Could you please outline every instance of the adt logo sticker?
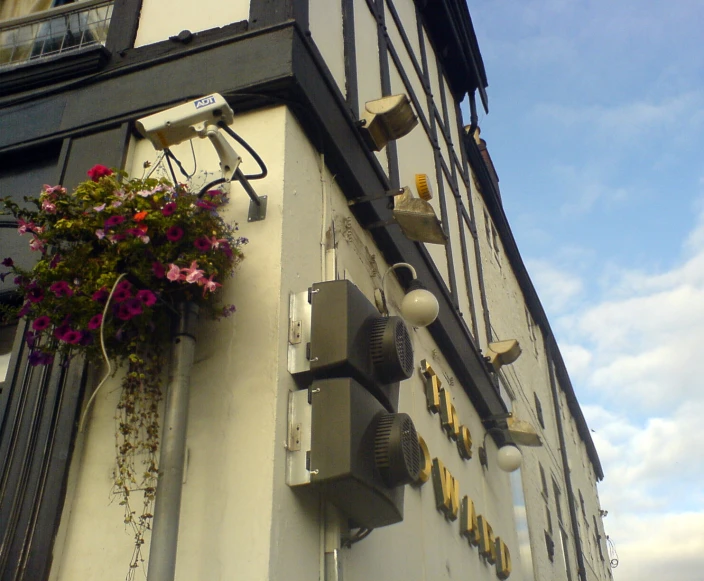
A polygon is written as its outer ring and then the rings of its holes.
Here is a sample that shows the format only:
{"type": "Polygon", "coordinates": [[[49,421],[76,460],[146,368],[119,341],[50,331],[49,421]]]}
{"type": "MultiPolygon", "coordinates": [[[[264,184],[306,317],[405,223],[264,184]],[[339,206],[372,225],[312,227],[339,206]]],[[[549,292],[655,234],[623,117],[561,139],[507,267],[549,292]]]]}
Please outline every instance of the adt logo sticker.
{"type": "Polygon", "coordinates": [[[208,96],[195,101],[194,104],[195,104],[195,108],[198,109],[202,108],[206,106],[215,104],[216,100],[215,101],[215,96],[208,96]]]}

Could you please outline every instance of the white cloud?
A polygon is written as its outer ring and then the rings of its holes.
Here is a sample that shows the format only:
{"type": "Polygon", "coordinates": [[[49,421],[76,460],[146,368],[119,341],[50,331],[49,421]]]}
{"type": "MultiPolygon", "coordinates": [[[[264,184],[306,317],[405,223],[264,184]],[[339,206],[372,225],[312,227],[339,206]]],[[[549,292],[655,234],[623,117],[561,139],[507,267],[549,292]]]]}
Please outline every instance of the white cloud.
{"type": "Polygon", "coordinates": [[[614,575],[617,581],[676,578],[680,581],[701,581],[704,562],[704,455],[700,450],[704,435],[704,390],[702,386],[704,367],[704,212],[699,204],[700,216],[694,231],[683,234],[682,259],[670,270],[657,272],[623,271],[616,277],[612,271],[596,297],[590,298],[577,275],[537,260],[537,286],[549,312],[561,307],[563,315],[553,319],[564,357],[583,406],[605,473],[605,479],[600,485],[601,504],[610,514],[604,525],[617,546],[621,563],[614,575]]]}
{"type": "Polygon", "coordinates": [[[544,304],[549,305],[551,312],[560,312],[577,297],[582,293],[582,283],[579,278],[554,266],[550,262],[542,260],[526,260],[526,266],[544,304]]]}

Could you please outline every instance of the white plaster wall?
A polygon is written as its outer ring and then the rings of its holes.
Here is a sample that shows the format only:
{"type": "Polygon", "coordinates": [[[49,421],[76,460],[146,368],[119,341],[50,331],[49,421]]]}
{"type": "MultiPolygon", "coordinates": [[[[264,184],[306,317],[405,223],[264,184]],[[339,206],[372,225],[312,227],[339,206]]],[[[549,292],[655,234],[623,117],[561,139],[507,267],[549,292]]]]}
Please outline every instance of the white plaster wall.
{"type": "MultiPolygon", "coordinates": [[[[288,293],[301,291],[322,278],[346,277],[353,282],[371,299],[387,267],[369,235],[355,221],[338,186],[306,139],[296,121],[290,117],[287,122],[285,167],[281,310],[287,307],[288,293]],[[322,234],[334,228],[336,260],[327,262],[336,266],[324,268],[320,245],[322,234]]],[[[486,581],[496,579],[494,568],[483,561],[476,550],[458,535],[458,521],[450,522],[436,509],[431,482],[420,488],[406,487],[405,518],[402,523],[377,529],[370,538],[342,551],[343,575],[347,581],[393,579],[446,579],[449,573],[486,581]]],[[[460,459],[455,444],[444,435],[438,416],[427,412],[421,377],[418,373],[401,384],[400,409],[410,414],[428,444],[432,455],[440,458],[460,482],[460,495],[470,494],[479,512],[487,516],[495,531],[509,545],[517,572],[519,556],[508,476],[493,466],[484,472],[476,457],[468,462],[460,459]]],[[[302,580],[317,578],[321,552],[319,541],[319,499],[312,490],[292,490],[285,485],[285,449],[279,445],[274,456],[274,519],[272,530],[270,579],[302,580]]],[[[476,446],[483,436],[481,423],[467,396],[453,378],[453,374],[427,330],[412,331],[416,365],[424,358],[432,362],[450,391],[462,422],[470,427],[476,446]]],[[[287,340],[285,321],[282,315],[279,337],[279,394],[296,387],[284,364],[287,340]]],[[[396,313],[403,294],[394,276],[387,276],[388,303],[392,313],[396,313]]],[[[280,394],[278,402],[277,442],[286,439],[286,408],[280,394]]],[[[510,579],[522,579],[515,572],[510,579]]]]}
{"type": "Polygon", "coordinates": [[[313,40],[321,53],[342,95],[346,95],[342,18],[342,2],[326,0],[309,0],[309,27],[313,40]]]}
{"type": "MultiPolygon", "coordinates": [[[[283,198],[285,109],[275,108],[238,116],[233,127],[258,151],[269,167],[269,177],[254,184],[259,194],[268,196],[267,220],[248,224],[246,218],[249,199],[237,184],[232,186],[231,201],[221,212],[228,220],[239,223],[241,234],[252,241],[245,248],[246,257],[234,278],[225,284],[224,301],[236,303],[238,311],[233,317],[220,322],[204,321],[200,324],[191,384],[188,434],[189,462],[183,494],[176,579],[268,579],[272,517],[272,491],[278,408],[279,320],[288,313],[280,313],[281,233],[283,198]]],[[[83,443],[78,446],[73,459],[73,476],[61,525],[60,544],[55,547],[52,579],[72,581],[124,579],[134,543],[122,523],[120,506],[110,501],[111,473],[114,457],[114,411],[118,395],[117,380],[111,380],[97,396],[83,443]]],[[[157,157],[150,144],[143,139],[131,149],[132,173],[141,174],[143,161],[157,157]]],[[[213,171],[218,167],[213,148],[206,140],[194,142],[199,168],[213,171]]],[[[189,170],[192,164],[189,145],[184,144],[173,149],[189,170]]]]}
{"type": "Polygon", "coordinates": [[[229,0],[225,3],[221,0],[200,0],[196,2],[189,0],[143,0],[138,30],[134,46],[139,47],[168,39],[171,36],[176,35],[183,30],[188,30],[194,33],[213,28],[225,26],[232,23],[248,19],[250,2],[246,0],[229,0]]]}

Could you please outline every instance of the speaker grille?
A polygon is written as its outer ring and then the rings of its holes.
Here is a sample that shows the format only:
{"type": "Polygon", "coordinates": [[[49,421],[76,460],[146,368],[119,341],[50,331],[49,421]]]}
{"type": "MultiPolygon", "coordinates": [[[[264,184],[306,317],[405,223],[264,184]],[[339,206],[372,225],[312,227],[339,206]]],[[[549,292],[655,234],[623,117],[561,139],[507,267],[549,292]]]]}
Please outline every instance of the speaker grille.
{"type": "Polygon", "coordinates": [[[390,317],[378,317],[372,321],[370,331],[370,356],[376,373],[381,381],[390,383],[407,379],[413,374],[413,353],[411,337],[405,324],[401,318],[394,316],[390,317]]]}
{"type": "Polygon", "coordinates": [[[412,419],[405,413],[393,414],[382,413],[377,421],[374,448],[375,463],[385,483],[392,487],[414,482],[418,477],[421,467],[421,457],[417,434],[412,419]]]}

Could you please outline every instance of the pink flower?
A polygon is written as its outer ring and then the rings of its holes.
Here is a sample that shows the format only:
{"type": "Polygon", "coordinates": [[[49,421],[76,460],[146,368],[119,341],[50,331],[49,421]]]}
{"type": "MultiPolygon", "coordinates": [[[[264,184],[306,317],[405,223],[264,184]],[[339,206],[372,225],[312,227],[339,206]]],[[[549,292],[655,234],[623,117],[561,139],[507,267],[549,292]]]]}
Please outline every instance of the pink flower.
{"type": "Polygon", "coordinates": [[[99,181],[99,179],[103,177],[112,175],[114,173],[107,167],[99,164],[91,168],[87,173],[91,180],[95,182],[99,181]]]}
{"type": "Polygon", "coordinates": [[[105,233],[103,229],[97,229],[95,232],[96,237],[101,240],[105,237],[105,233]]]}
{"type": "Polygon", "coordinates": [[[42,203],[42,210],[49,214],[52,214],[56,212],[56,205],[48,200],[44,200],[42,203]]]}
{"type": "Polygon", "coordinates": [[[169,265],[169,270],[166,274],[167,279],[174,282],[178,281],[182,279],[181,273],[181,269],[173,263],[169,265]]]}
{"type": "Polygon", "coordinates": [[[141,290],[137,292],[137,297],[145,306],[149,307],[155,304],[157,299],[156,295],[152,291],[148,290],[141,290]]]}
{"type": "Polygon", "coordinates": [[[31,241],[30,240],[29,246],[32,251],[43,251],[45,247],[45,243],[40,239],[35,236],[31,241]]]}
{"type": "Polygon", "coordinates": [[[214,275],[211,275],[208,279],[204,278],[199,279],[198,284],[204,287],[203,292],[203,296],[205,297],[207,291],[213,292],[219,287],[223,285],[212,280],[214,275]]]}
{"type": "Polygon", "coordinates": [[[27,290],[26,295],[27,300],[32,303],[37,303],[42,301],[44,297],[44,293],[40,287],[34,283],[31,283],[27,290]]]}
{"type": "Polygon", "coordinates": [[[103,211],[107,205],[104,203],[94,207],[93,210],[98,213],[103,211]]]}
{"type": "Polygon", "coordinates": [[[36,226],[32,221],[28,222],[18,217],[18,234],[24,234],[28,232],[32,232],[36,226]]]}
{"type": "Polygon", "coordinates": [[[99,314],[94,315],[90,320],[87,326],[88,326],[89,329],[96,329],[100,327],[102,323],[103,315],[99,313],[99,314]]]}
{"type": "Polygon", "coordinates": [[[146,190],[142,190],[135,193],[137,194],[137,195],[144,198],[149,197],[151,194],[152,196],[152,191],[146,190]]]}
{"type": "Polygon", "coordinates": [[[116,200],[111,203],[111,207],[116,208],[121,206],[122,204],[122,202],[118,200],[116,200]]]}
{"type": "Polygon", "coordinates": [[[184,268],[180,270],[185,276],[184,280],[189,283],[194,283],[199,281],[204,275],[204,270],[198,269],[198,265],[196,261],[193,261],[189,268],[184,268]]]}
{"type": "Polygon", "coordinates": [[[225,239],[218,239],[214,236],[212,236],[209,240],[210,244],[213,249],[217,249],[222,245],[227,244],[227,240],[225,239]]]}
{"type": "Polygon", "coordinates": [[[67,190],[63,187],[60,185],[52,186],[45,184],[43,186],[43,190],[45,193],[50,195],[55,194],[66,194],[67,190]]]}
{"type": "Polygon", "coordinates": [[[166,236],[168,240],[174,242],[179,240],[183,237],[184,233],[183,229],[178,226],[172,226],[166,231],[166,236]]]}

